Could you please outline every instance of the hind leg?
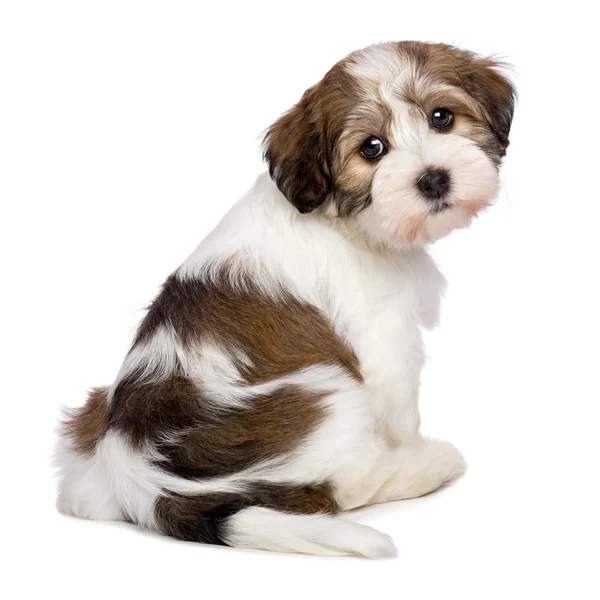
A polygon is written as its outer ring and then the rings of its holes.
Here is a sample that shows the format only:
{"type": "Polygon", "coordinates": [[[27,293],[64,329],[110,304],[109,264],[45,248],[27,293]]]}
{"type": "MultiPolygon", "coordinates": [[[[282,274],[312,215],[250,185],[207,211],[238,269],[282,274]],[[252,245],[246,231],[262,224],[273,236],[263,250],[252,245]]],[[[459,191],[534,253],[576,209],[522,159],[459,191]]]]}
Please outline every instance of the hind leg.
{"type": "Polygon", "coordinates": [[[397,500],[415,498],[429,493],[463,474],[467,468],[467,464],[461,454],[451,443],[425,437],[420,445],[402,448],[396,451],[395,456],[398,461],[396,469],[370,500],[370,503],[380,503],[397,500]]]}
{"type": "Polygon", "coordinates": [[[429,438],[424,438],[412,444],[405,445],[383,453],[366,476],[349,488],[342,489],[339,498],[344,511],[366,505],[419,497],[435,490],[464,473],[467,465],[460,452],[451,443],[429,438]]]}

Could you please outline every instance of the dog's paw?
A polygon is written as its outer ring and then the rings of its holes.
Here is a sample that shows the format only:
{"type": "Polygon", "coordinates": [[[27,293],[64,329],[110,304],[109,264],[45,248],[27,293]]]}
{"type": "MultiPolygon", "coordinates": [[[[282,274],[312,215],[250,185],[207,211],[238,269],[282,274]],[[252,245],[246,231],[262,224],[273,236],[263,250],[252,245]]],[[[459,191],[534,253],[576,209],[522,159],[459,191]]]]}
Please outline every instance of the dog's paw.
{"type": "Polygon", "coordinates": [[[436,471],[441,483],[445,484],[463,475],[467,469],[468,465],[463,456],[454,445],[448,442],[430,438],[426,438],[427,451],[430,468],[436,471]]]}

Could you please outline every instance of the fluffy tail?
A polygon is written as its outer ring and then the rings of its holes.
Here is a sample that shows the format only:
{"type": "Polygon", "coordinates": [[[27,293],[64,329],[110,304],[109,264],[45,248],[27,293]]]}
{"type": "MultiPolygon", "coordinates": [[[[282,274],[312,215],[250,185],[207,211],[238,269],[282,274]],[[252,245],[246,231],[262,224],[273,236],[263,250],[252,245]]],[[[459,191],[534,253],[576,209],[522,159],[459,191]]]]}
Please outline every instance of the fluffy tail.
{"type": "Polygon", "coordinates": [[[58,502],[60,511],[84,518],[106,520],[130,520],[180,539],[236,547],[328,556],[354,555],[369,558],[382,558],[396,556],[396,549],[390,537],[372,528],[325,513],[334,511],[335,501],[327,495],[326,486],[295,486],[287,484],[244,483],[237,486],[228,477],[196,481],[184,479],[167,473],[150,464],[147,458],[131,447],[108,427],[108,389],[101,388],[92,391],[84,407],[69,413],[61,428],[56,457],[61,477],[58,502]]]}
{"type": "Polygon", "coordinates": [[[296,515],[260,507],[252,507],[244,509],[229,517],[222,528],[223,539],[227,545],[237,547],[328,556],[337,556],[352,555],[375,559],[395,556],[397,552],[392,540],[389,536],[374,529],[342,518],[323,515],[296,515]]]}
{"type": "MultiPolygon", "coordinates": [[[[268,484],[264,482],[249,483],[238,491],[216,491],[200,494],[191,490],[186,493],[168,493],[157,500],[154,507],[153,527],[166,534],[183,540],[253,549],[330,556],[354,555],[369,558],[382,558],[396,556],[396,549],[390,537],[374,529],[336,516],[337,504],[333,498],[328,496],[329,486],[278,484],[268,484]]],[[[196,486],[203,484],[195,482],[196,486]]]]}

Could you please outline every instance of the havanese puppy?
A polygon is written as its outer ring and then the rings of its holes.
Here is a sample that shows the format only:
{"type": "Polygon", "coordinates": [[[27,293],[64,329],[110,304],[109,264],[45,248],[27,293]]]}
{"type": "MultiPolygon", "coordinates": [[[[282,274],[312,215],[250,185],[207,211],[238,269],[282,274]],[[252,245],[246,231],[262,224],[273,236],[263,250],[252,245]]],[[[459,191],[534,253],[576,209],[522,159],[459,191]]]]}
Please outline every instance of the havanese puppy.
{"type": "Polygon", "coordinates": [[[57,454],[60,473],[59,510],[88,519],[125,520],[185,540],[247,548],[326,555],[357,555],[373,558],[394,556],[395,547],[388,535],[335,515],[356,507],[422,496],[463,474],[467,464],[451,443],[421,437],[418,403],[420,373],[424,363],[421,329],[435,326],[444,280],[425,247],[458,227],[463,228],[492,201],[497,191],[499,166],[507,148],[515,94],[495,61],[447,45],[403,42],[376,45],[354,52],[338,63],[267,131],[263,145],[269,169],[167,281],[142,322],[114,384],[94,389],[83,407],[71,412],[62,425],[57,454]]]}

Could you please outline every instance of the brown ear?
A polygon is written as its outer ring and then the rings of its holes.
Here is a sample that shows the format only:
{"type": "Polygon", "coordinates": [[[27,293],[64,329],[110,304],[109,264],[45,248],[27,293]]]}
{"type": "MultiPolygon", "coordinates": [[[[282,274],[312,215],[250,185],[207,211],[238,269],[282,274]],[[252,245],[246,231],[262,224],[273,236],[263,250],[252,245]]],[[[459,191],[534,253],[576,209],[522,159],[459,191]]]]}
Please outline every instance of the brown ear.
{"type": "Polygon", "coordinates": [[[468,65],[464,65],[461,73],[463,86],[466,90],[483,108],[489,124],[499,144],[500,156],[504,156],[509,143],[509,135],[516,98],[516,92],[511,82],[496,69],[501,65],[492,59],[482,58],[474,58],[468,65]]]}
{"type": "Polygon", "coordinates": [[[322,204],[330,191],[331,185],[327,163],[327,151],[323,124],[318,118],[315,98],[317,85],[306,92],[300,102],[285,114],[268,129],[264,139],[264,157],[268,163],[270,174],[280,190],[293,205],[302,213],[310,212],[322,204]]]}

